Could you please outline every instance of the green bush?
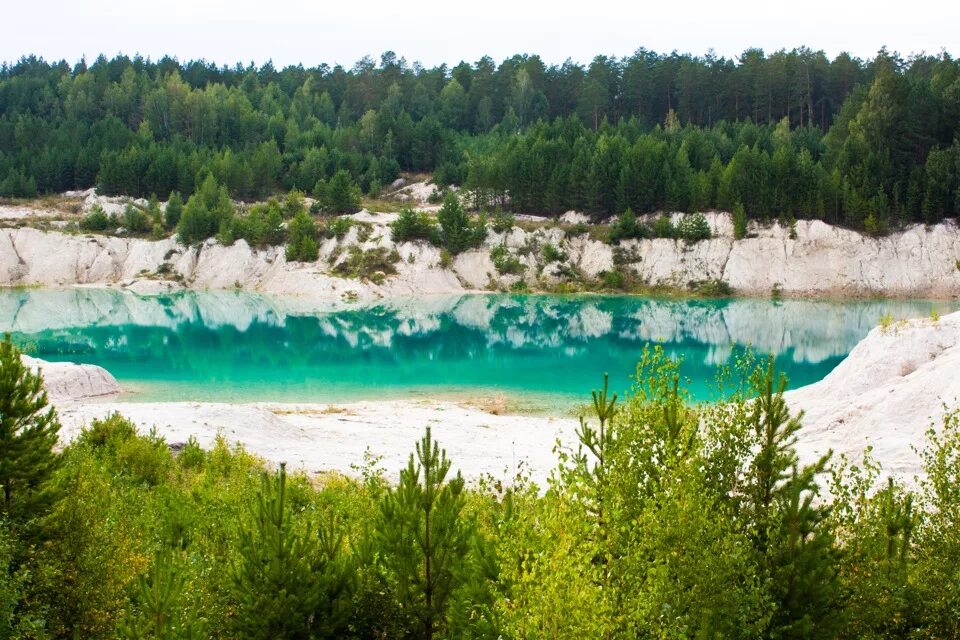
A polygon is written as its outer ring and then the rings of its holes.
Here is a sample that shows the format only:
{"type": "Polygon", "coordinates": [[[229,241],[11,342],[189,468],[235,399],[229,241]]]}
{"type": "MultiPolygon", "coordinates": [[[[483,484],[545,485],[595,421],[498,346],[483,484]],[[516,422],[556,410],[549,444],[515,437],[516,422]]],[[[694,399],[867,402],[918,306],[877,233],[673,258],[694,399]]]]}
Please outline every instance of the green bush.
{"type": "Polygon", "coordinates": [[[127,204],[124,211],[123,218],[123,225],[129,233],[139,234],[151,231],[152,223],[150,219],[143,210],[131,204],[127,204]]]}
{"type": "Polygon", "coordinates": [[[319,247],[317,239],[317,229],[313,219],[305,211],[301,211],[291,220],[288,226],[289,241],[286,250],[286,260],[292,262],[315,262],[319,255],[319,247]]]}
{"type": "Polygon", "coordinates": [[[542,251],[542,256],[545,263],[560,262],[564,262],[568,260],[568,255],[556,246],[548,243],[543,246],[542,251]]]}
{"type": "Polygon", "coordinates": [[[692,243],[711,238],[712,234],[708,222],[702,213],[688,214],[683,215],[676,229],[676,236],[689,243],[692,243]]]}
{"type": "Polygon", "coordinates": [[[345,277],[368,279],[378,284],[382,283],[384,277],[396,274],[396,265],[401,259],[399,253],[395,250],[390,250],[384,247],[376,247],[366,250],[354,245],[349,247],[347,257],[334,267],[334,272],[345,277]]]}
{"type": "Polygon", "coordinates": [[[167,230],[171,230],[177,227],[181,217],[183,209],[183,201],[178,191],[172,191],[169,197],[164,212],[164,225],[167,230]]]}
{"type": "Polygon", "coordinates": [[[653,234],[646,225],[638,222],[636,216],[632,210],[628,208],[623,212],[611,226],[610,231],[610,242],[615,244],[621,240],[628,239],[637,239],[649,237],[653,234]]]}
{"type": "Polygon", "coordinates": [[[510,253],[505,244],[501,244],[492,248],[490,252],[490,257],[498,273],[502,275],[515,274],[523,274],[524,267],[519,258],[510,253]]]}
{"type": "Polygon", "coordinates": [[[515,216],[511,213],[498,209],[494,214],[491,221],[491,227],[494,232],[503,234],[511,231],[515,225],[515,216]]]}
{"type": "Polygon", "coordinates": [[[445,196],[443,204],[437,214],[437,218],[440,225],[440,243],[454,255],[472,248],[480,247],[486,237],[486,222],[482,215],[475,222],[471,222],[470,218],[464,209],[456,193],[449,191],[445,196]]]}
{"type": "Polygon", "coordinates": [[[669,215],[663,214],[655,220],[651,228],[653,236],[657,238],[673,238],[677,237],[677,231],[669,215]]]}
{"type": "Polygon", "coordinates": [[[212,175],[208,175],[194,194],[190,197],[185,206],[178,224],[178,238],[180,242],[186,245],[204,241],[220,232],[222,225],[231,221],[234,213],[234,208],[225,187],[221,186],[212,175]]]}
{"type": "Polygon", "coordinates": [[[253,205],[246,214],[234,218],[232,222],[233,235],[237,238],[242,238],[253,247],[266,246],[276,246],[284,243],[286,232],[283,226],[283,215],[280,203],[272,198],[268,203],[253,205]]]}
{"type": "Polygon", "coordinates": [[[344,216],[333,218],[328,220],[323,228],[323,236],[328,239],[335,238],[339,240],[344,238],[351,228],[355,224],[354,219],[344,216]]]}
{"type": "Polygon", "coordinates": [[[399,213],[397,220],[390,224],[392,241],[396,243],[411,241],[422,240],[436,244],[439,240],[439,229],[428,213],[415,211],[410,207],[403,207],[399,213]]]}
{"type": "Polygon", "coordinates": [[[80,228],[87,231],[104,231],[110,227],[110,219],[100,205],[94,205],[86,216],[80,221],[80,228]]]}
{"type": "Polygon", "coordinates": [[[628,285],[628,281],[624,273],[618,270],[613,270],[611,271],[605,271],[600,274],[600,281],[602,288],[610,290],[626,290],[628,285]]]}
{"type": "Polygon", "coordinates": [[[324,211],[337,214],[348,214],[360,211],[362,194],[360,188],[353,180],[348,172],[344,170],[339,170],[332,177],[329,182],[317,187],[314,194],[322,204],[324,211]]]}

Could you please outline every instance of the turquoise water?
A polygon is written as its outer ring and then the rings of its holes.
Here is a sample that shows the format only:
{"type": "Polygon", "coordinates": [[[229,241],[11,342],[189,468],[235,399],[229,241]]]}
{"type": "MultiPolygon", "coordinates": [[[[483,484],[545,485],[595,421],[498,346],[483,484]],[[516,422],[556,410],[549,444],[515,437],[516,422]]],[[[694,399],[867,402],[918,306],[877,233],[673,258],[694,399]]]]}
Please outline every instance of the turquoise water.
{"type": "Polygon", "coordinates": [[[209,401],[337,401],[390,397],[504,394],[555,407],[586,400],[607,371],[614,389],[625,390],[642,348],[655,340],[684,362],[682,370],[696,398],[708,399],[717,364],[727,363],[735,349],[748,346],[761,353],[772,353],[794,387],[817,381],[829,373],[886,312],[897,318],[928,315],[934,306],[943,314],[957,308],[957,303],[894,301],[825,302],[740,299],[680,301],[631,297],[482,295],[404,299],[367,305],[340,303],[318,310],[295,298],[272,298],[241,292],[186,293],[147,298],[116,290],[72,290],[0,291],[0,331],[9,332],[35,357],[101,365],[112,372],[128,392],[122,398],[133,401],[180,400],[209,401]]]}

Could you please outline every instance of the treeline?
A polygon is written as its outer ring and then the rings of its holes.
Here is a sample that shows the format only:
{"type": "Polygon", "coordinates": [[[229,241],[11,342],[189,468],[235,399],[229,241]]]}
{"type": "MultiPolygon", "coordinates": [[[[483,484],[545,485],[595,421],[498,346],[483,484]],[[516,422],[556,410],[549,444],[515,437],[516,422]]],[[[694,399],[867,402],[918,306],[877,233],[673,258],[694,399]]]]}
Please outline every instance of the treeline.
{"type": "Polygon", "coordinates": [[[921,451],[926,477],[915,491],[883,480],[877,463],[821,460],[802,466],[794,449],[801,416],[791,416],[782,397],[786,382],[769,365],[744,363],[743,379],[726,379],[736,390],[721,404],[691,404],[679,383],[679,368],[658,349],[644,353],[631,397],[621,403],[601,389],[579,429],[577,447],[560,449],[560,461],[546,487],[538,488],[519,475],[508,482],[484,481],[469,488],[427,430],[395,485],[385,480],[374,457],[357,468],[359,480],[265,473],[257,460],[220,439],[207,451],[192,438],[173,449],[156,434],[141,435],[119,414],[95,421],[62,451],[53,451],[60,423],[47,408],[39,377],[25,369],[9,340],[0,343],[0,470],[0,636],[7,638],[490,638],[948,638],[960,633],[960,588],[955,575],[960,546],[960,423],[953,412],[921,451]]]}
{"type": "Polygon", "coordinates": [[[639,213],[661,209],[730,208],[739,201],[750,216],[818,217],[862,227],[871,215],[874,228],[909,220],[935,221],[957,213],[960,155],[956,141],[960,112],[960,69],[948,54],[903,59],[884,50],[867,62],[841,55],[831,62],[822,53],[801,49],[770,54],[748,49],[739,60],[640,51],[625,59],[599,57],[585,67],[571,63],[547,67],[537,56],[516,56],[496,65],[489,59],[427,69],[385,53],[378,64],[367,58],[352,67],[217,67],[198,61],[181,64],[167,57],[157,62],[121,56],[73,66],[28,58],[0,69],[0,196],[27,196],[97,185],[104,193],[165,198],[170,192],[193,193],[201,176],[211,173],[238,199],[256,199],[293,188],[308,192],[340,171],[347,171],[366,193],[377,193],[402,171],[432,171],[440,184],[466,182],[489,192],[476,203],[511,207],[521,212],[552,213],[575,207],[604,217],[630,208],[639,213]]]}

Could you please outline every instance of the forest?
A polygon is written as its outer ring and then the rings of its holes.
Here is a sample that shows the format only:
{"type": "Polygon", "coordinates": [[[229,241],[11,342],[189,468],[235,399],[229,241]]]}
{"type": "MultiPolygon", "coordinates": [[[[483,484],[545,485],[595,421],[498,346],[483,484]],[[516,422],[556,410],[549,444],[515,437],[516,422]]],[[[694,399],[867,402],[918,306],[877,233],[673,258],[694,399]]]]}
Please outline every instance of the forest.
{"type": "Polygon", "coordinates": [[[739,205],[750,219],[817,218],[878,234],[908,222],[934,223],[957,214],[960,200],[960,64],[945,53],[904,58],[883,48],[871,61],[801,48],[770,53],[751,48],[735,59],[643,50],[624,58],[598,56],[588,64],[547,65],[536,55],[516,55],[497,64],[487,56],[476,62],[426,68],[387,51],[377,61],[367,57],[352,66],[217,66],[206,62],[100,56],[92,63],[49,62],[30,56],[0,68],[0,197],[22,198],[95,186],[103,193],[166,199],[172,191],[189,196],[212,174],[234,199],[251,201],[294,189],[320,195],[334,176],[344,171],[363,193],[376,196],[402,172],[431,173],[437,185],[457,184],[468,189],[476,210],[507,208],[519,213],[557,214],[573,208],[602,219],[625,212],[732,210],[739,205]]]}
{"type": "Polygon", "coordinates": [[[584,406],[575,446],[557,445],[558,464],[546,485],[539,488],[522,474],[465,480],[427,428],[397,480],[387,478],[371,453],[348,477],[271,468],[221,436],[206,450],[194,438],[170,444],[153,433],[141,434],[119,413],[94,421],[62,449],[54,448],[61,428],[37,374],[26,368],[9,336],[0,346],[0,639],[115,638],[136,639],[267,638],[771,638],[954,638],[960,633],[960,414],[952,411],[919,449],[925,475],[912,487],[887,477],[868,452],[861,461],[826,456],[802,465],[795,448],[803,416],[790,414],[782,395],[787,382],[770,363],[745,353],[716,376],[723,402],[694,405],[686,394],[681,365],[655,346],[643,353],[628,397],[609,395],[605,381],[584,406]]]}

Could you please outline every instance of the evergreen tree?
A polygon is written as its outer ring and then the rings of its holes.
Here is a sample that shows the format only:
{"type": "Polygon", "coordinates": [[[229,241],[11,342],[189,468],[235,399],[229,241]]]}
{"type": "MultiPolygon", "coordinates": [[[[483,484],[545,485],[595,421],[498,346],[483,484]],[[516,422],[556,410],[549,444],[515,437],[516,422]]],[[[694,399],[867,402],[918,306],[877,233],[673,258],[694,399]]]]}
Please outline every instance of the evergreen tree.
{"type": "Polygon", "coordinates": [[[185,578],[170,554],[159,554],[155,559],[148,575],[140,577],[135,597],[135,604],[124,621],[120,624],[119,637],[127,640],[199,640],[206,637],[203,621],[198,619],[191,608],[183,602],[185,594],[185,578]]]}
{"type": "Polygon", "coordinates": [[[319,251],[316,226],[309,214],[301,210],[290,222],[288,226],[289,241],[286,250],[286,261],[313,262],[318,259],[319,251]]]}
{"type": "Polygon", "coordinates": [[[776,374],[771,356],[766,367],[759,367],[752,377],[752,384],[757,394],[749,420],[754,432],[756,453],[751,462],[745,495],[751,522],[749,526],[757,549],[766,564],[776,607],[769,628],[770,638],[834,638],[840,628],[839,607],[840,590],[837,578],[838,552],[830,522],[828,505],[813,503],[819,490],[815,477],[823,472],[830,457],[829,453],[812,465],[800,467],[795,449],[796,435],[801,427],[802,413],[792,417],[783,396],[786,386],[786,377],[776,374]]]}
{"type": "Polygon", "coordinates": [[[359,187],[345,170],[338,170],[326,185],[323,194],[324,209],[330,212],[342,214],[358,212],[361,205],[361,192],[359,187]]]}
{"type": "Polygon", "coordinates": [[[258,640],[269,638],[301,639],[338,637],[338,632],[347,615],[346,603],[350,590],[350,570],[342,556],[342,537],[330,526],[321,525],[317,531],[293,518],[286,500],[286,466],[282,464],[273,479],[264,472],[261,479],[261,487],[241,528],[238,546],[239,560],[233,571],[231,595],[237,609],[231,625],[237,637],[258,640]]]}
{"type": "Polygon", "coordinates": [[[416,457],[411,453],[406,469],[401,470],[399,484],[382,499],[375,535],[383,554],[383,563],[401,601],[407,604],[421,627],[417,637],[430,640],[444,629],[448,606],[454,593],[465,581],[458,569],[469,549],[475,531],[463,512],[466,504],[463,479],[459,473],[452,479],[447,478],[451,465],[445,453],[431,437],[430,427],[416,447],[416,457]]]}
{"type": "Polygon", "coordinates": [[[7,335],[0,345],[0,485],[2,492],[0,515],[15,523],[22,523],[45,512],[52,499],[52,492],[49,483],[59,459],[54,450],[60,425],[53,407],[49,407],[41,375],[33,372],[23,363],[20,353],[7,335]]]}
{"type": "Polygon", "coordinates": [[[471,223],[470,217],[464,209],[456,193],[448,191],[445,196],[441,207],[437,214],[437,218],[440,225],[440,243],[452,254],[458,254],[468,249],[480,246],[486,236],[485,221],[481,218],[475,223],[471,223]]]}
{"type": "Polygon", "coordinates": [[[179,192],[173,191],[170,195],[164,211],[164,225],[167,230],[172,230],[178,226],[183,210],[183,203],[179,192]]]}
{"type": "Polygon", "coordinates": [[[191,196],[183,210],[181,218],[178,224],[178,238],[180,242],[187,245],[203,241],[217,234],[224,223],[229,223],[232,218],[234,209],[225,187],[221,186],[213,176],[209,174],[195,193],[191,196]]]}

